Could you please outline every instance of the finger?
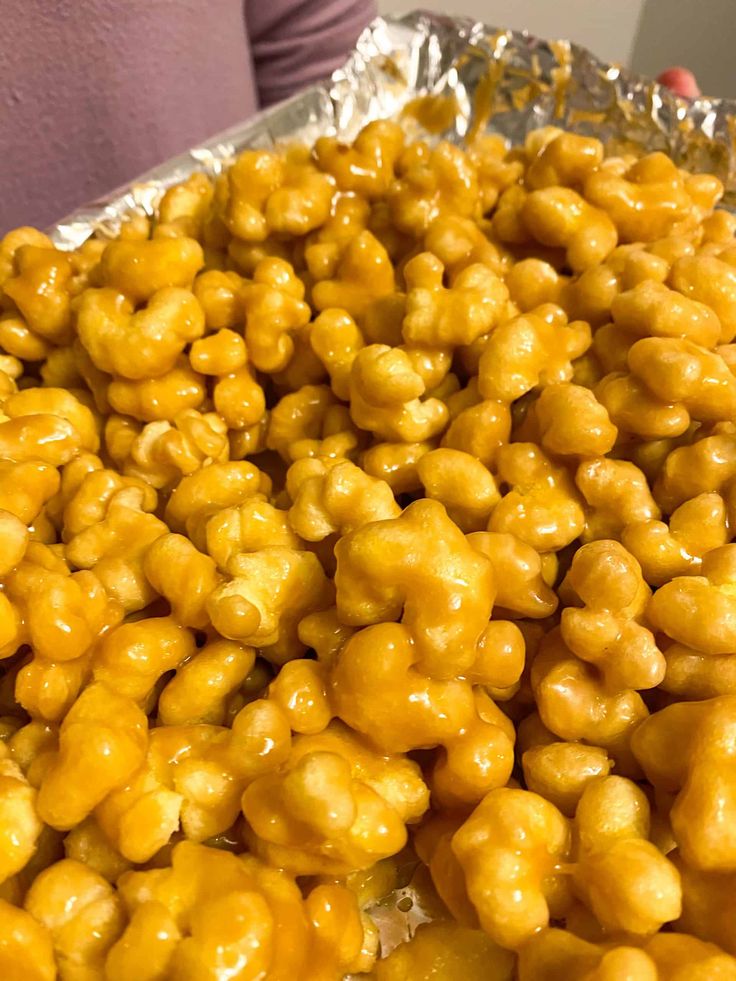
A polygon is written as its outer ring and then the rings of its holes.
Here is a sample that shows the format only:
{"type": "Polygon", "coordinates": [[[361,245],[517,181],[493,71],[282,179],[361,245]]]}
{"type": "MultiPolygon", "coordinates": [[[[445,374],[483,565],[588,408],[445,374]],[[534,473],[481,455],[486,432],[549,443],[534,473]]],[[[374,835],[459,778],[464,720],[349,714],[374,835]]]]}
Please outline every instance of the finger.
{"type": "Polygon", "coordinates": [[[692,72],[685,68],[681,67],[671,67],[658,76],[657,81],[661,84],[667,87],[677,95],[682,97],[691,99],[700,96],[701,92],[695,77],[692,72]]]}

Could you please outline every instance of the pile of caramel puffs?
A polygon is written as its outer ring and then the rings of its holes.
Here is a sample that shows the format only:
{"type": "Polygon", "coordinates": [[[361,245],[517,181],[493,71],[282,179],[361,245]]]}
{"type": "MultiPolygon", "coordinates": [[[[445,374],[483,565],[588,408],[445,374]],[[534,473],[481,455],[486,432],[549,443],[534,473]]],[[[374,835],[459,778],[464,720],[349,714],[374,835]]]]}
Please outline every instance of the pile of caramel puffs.
{"type": "Polygon", "coordinates": [[[0,243],[0,978],[11,981],[336,981],[350,975],[393,981],[731,981],[736,975],[736,498],[736,219],[717,205],[724,189],[716,176],[684,173],[664,154],[607,157],[599,140],[545,127],[510,149],[499,136],[481,135],[465,146],[408,142],[398,122],[372,121],[350,145],[325,136],[312,147],[246,150],[215,180],[198,172],[165,192],[154,215],[130,214],[113,240],[100,233],[68,252],[31,227],[11,231],[0,243]]]}

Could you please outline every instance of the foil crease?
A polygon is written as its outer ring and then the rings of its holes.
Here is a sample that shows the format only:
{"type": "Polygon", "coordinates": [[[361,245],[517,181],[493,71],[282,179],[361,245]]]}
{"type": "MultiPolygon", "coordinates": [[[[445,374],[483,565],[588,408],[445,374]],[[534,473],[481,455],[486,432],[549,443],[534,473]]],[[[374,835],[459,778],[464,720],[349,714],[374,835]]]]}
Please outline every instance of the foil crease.
{"type": "Polygon", "coordinates": [[[376,118],[401,117],[411,135],[462,143],[469,135],[496,131],[514,142],[522,141],[529,130],[548,124],[599,137],[612,152],[665,151],[687,170],[714,172],[725,184],[724,205],[736,211],[736,100],[702,98],[691,101],[679,98],[657,83],[600,60],[585,49],[568,41],[545,41],[522,32],[495,28],[466,18],[446,17],[418,11],[406,15],[378,18],[363,32],[347,62],[329,79],[166,162],[102,199],[86,204],[48,230],[58,247],[73,250],[93,234],[115,236],[122,218],[133,210],[152,215],[165,189],[199,170],[214,176],[221,172],[241,150],[289,142],[311,143],[320,135],[333,134],[350,141],[365,123],[376,118]]]}

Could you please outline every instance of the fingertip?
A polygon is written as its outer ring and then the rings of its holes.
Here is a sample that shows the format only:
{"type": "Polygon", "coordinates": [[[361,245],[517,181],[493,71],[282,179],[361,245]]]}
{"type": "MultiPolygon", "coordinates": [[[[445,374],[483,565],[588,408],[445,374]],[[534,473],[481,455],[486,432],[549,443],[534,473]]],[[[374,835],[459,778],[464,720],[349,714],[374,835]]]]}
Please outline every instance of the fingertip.
{"type": "Polygon", "coordinates": [[[664,71],[657,77],[657,81],[668,88],[677,95],[690,99],[700,96],[701,92],[694,74],[688,69],[678,66],[674,66],[664,71]]]}

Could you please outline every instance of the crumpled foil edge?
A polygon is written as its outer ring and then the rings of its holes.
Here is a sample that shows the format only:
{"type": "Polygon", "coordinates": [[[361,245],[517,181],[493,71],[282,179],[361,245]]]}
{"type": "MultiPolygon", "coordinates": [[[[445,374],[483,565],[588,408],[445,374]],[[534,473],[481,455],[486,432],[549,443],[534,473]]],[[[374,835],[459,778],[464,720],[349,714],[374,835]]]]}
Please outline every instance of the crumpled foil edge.
{"type": "Polygon", "coordinates": [[[470,133],[497,132],[513,142],[522,141],[529,130],[548,124],[599,137],[612,152],[665,151],[687,170],[714,172],[725,184],[724,205],[736,210],[736,100],[702,98],[691,101],[679,98],[654,81],[601,61],[583,47],[567,41],[544,41],[524,32],[495,28],[476,21],[417,11],[404,15],[378,18],[363,32],[347,62],[328,79],[177,156],[109,194],[78,209],[48,230],[58,248],[73,250],[93,234],[115,236],[125,215],[137,211],[152,215],[165,189],[199,170],[216,177],[242,149],[265,147],[284,142],[313,142],[319,135],[334,134],[349,141],[368,120],[399,116],[418,96],[431,95],[445,103],[441,124],[428,133],[415,115],[403,117],[411,135],[462,142],[470,133]]]}

